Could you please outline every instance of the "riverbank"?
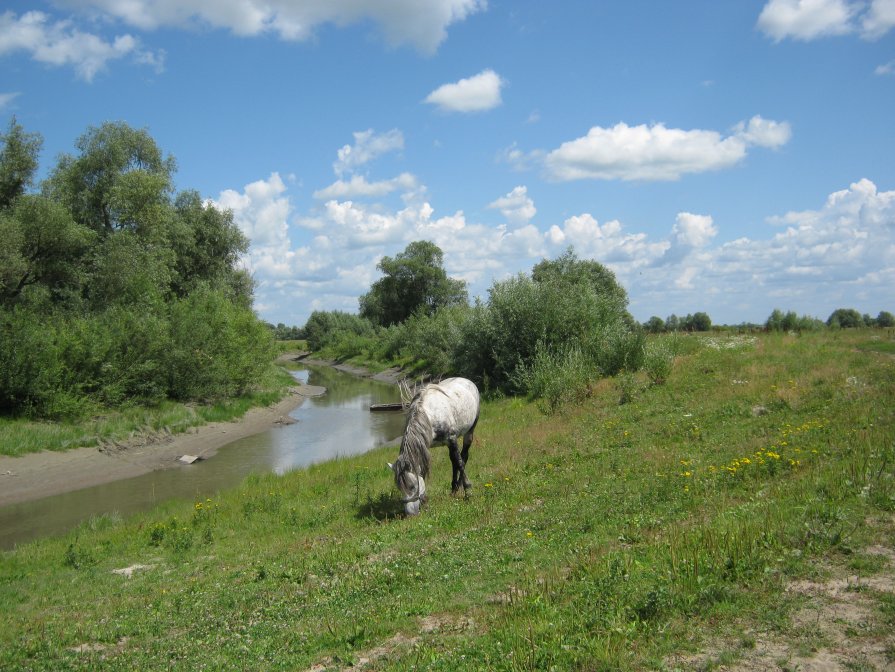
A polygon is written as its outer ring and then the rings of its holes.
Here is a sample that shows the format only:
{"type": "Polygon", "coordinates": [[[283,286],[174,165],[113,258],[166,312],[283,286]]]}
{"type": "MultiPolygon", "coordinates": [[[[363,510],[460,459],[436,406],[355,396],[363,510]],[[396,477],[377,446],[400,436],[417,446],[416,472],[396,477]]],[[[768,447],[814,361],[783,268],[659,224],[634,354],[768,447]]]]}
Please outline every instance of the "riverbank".
{"type": "Polygon", "coordinates": [[[251,408],[241,419],[229,422],[214,422],[199,426],[178,434],[163,432],[141,435],[125,441],[108,442],[99,446],[78,448],[63,452],[47,450],[14,457],[0,455],[0,506],[24,502],[141,475],[151,471],[185,466],[178,458],[187,455],[202,459],[209,459],[222,447],[231,442],[292,421],[289,414],[307,398],[323,394],[325,388],[304,385],[292,388],[282,400],[272,406],[251,408]]]}

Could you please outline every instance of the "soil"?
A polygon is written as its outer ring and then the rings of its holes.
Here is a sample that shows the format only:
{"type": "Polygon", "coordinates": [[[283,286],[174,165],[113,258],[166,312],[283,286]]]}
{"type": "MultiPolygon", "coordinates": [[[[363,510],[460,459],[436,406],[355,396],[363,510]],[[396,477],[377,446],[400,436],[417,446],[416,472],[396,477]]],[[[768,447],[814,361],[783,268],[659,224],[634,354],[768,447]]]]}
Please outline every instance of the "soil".
{"type": "Polygon", "coordinates": [[[183,466],[178,458],[185,455],[206,459],[212,456],[223,446],[235,440],[261,432],[273,427],[292,423],[289,413],[300,405],[305,398],[325,393],[325,388],[309,386],[291,388],[290,394],[270,407],[250,409],[241,419],[231,422],[216,422],[193,428],[182,434],[158,433],[138,436],[126,441],[106,443],[99,446],[73,449],[65,452],[45,451],[14,457],[0,455],[0,506],[28,501],[140,475],[156,470],[183,466]]]}

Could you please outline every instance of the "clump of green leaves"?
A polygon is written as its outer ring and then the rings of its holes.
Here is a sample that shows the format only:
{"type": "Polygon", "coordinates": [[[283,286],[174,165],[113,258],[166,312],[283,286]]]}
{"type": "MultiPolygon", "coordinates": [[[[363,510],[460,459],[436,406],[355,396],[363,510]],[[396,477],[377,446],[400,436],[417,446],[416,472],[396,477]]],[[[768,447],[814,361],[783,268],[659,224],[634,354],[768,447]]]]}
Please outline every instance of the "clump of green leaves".
{"type": "Polygon", "coordinates": [[[155,404],[167,398],[194,400],[225,397],[247,391],[266,373],[273,352],[270,333],[251,311],[252,281],[236,264],[249,242],[233,222],[232,214],[204,203],[195,191],[173,192],[174,158],[165,156],[148,133],[119,122],[89,129],[76,143],[77,154],[61,156],[37,194],[28,192],[37,169],[40,135],[26,133],[14,118],[0,142],[0,291],[0,413],[55,418],[83,415],[98,407],[120,407],[135,403],[155,404]]]}

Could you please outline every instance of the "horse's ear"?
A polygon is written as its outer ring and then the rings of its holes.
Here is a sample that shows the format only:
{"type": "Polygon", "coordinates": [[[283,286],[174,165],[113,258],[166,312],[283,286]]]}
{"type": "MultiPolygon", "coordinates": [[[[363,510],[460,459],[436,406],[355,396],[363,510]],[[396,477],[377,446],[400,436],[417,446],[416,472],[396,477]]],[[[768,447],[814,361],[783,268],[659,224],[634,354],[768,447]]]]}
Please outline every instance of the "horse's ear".
{"type": "Polygon", "coordinates": [[[394,469],[393,464],[389,462],[387,462],[387,465],[388,469],[393,471],[394,469]]]}

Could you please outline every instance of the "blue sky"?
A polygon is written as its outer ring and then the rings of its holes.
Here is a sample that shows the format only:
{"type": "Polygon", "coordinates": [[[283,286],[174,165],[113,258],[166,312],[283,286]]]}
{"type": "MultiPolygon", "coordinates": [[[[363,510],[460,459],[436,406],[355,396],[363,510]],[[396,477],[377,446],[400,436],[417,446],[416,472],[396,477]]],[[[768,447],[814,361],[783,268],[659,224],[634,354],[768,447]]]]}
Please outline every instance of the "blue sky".
{"type": "Polygon", "coordinates": [[[357,310],[357,299],[378,276],[376,263],[417,239],[433,240],[444,250],[447,273],[468,281],[471,295],[486,297],[490,285],[573,246],[578,254],[610,266],[629,293],[631,311],[638,320],[706,311],[716,323],[763,322],[775,307],[825,319],[836,307],[895,312],[895,0],[616,1],[456,0],[59,0],[51,2],[5,2],[0,12],[0,121],[14,116],[27,130],[43,134],[42,175],[90,125],[119,120],[149,131],[163,150],[177,158],[177,188],[194,189],[219,206],[229,208],[253,244],[244,261],[258,283],[255,308],[265,320],[302,325],[313,309],[357,310]]]}

